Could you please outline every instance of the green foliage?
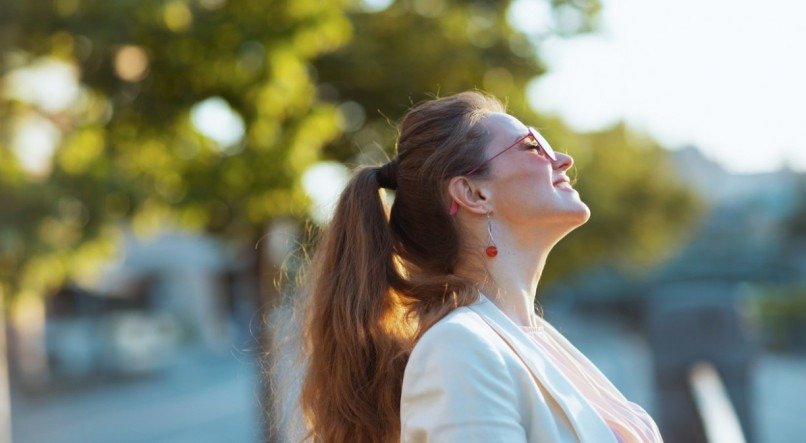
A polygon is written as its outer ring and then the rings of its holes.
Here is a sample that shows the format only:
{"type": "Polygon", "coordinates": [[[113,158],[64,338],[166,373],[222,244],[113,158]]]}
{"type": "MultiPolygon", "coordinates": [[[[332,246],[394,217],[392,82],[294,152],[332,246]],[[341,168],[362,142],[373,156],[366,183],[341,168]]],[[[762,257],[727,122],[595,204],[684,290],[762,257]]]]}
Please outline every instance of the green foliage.
{"type": "Polygon", "coordinates": [[[557,139],[559,147],[571,153],[576,160],[573,172],[577,179],[575,186],[592,211],[591,219],[557,246],[546,273],[548,281],[589,265],[602,264],[616,267],[632,273],[640,273],[676,253],[685,242],[687,230],[698,218],[702,211],[702,203],[675,177],[665,151],[654,141],[631,130],[622,122],[604,130],[583,134],[567,132],[560,121],[555,121],[544,131],[552,139],[557,139]],[[556,127],[558,134],[553,137],[556,127]]]}
{"type": "Polygon", "coordinates": [[[38,63],[45,57],[60,59],[80,72],[81,94],[73,107],[54,111],[11,93],[0,102],[0,117],[9,131],[4,131],[0,193],[6,202],[0,215],[0,281],[7,293],[40,292],[68,277],[80,277],[79,269],[108,253],[114,237],[106,227],[131,218],[138,229],[148,230],[168,221],[240,240],[255,238],[272,216],[305,213],[306,202],[297,179],[303,169],[318,159],[322,146],[339,134],[337,111],[332,105],[317,101],[309,61],[322,53],[333,50],[351,38],[351,26],[338,2],[311,0],[168,0],[108,1],[86,0],[57,0],[53,2],[25,2],[2,0],[0,46],[3,76],[38,63]],[[47,173],[27,174],[11,152],[16,123],[34,115],[56,123],[62,137],[47,173]],[[221,100],[243,120],[243,140],[225,146],[201,134],[205,131],[191,124],[192,107],[212,96],[221,100]]]}
{"type": "MultiPolygon", "coordinates": [[[[308,0],[55,0],[51,2],[0,1],[0,74],[4,76],[53,56],[80,72],[80,96],[70,108],[53,111],[10,94],[0,100],[0,120],[5,128],[0,145],[0,281],[6,293],[40,293],[65,278],[78,278],[113,251],[116,224],[131,222],[138,231],[153,229],[167,221],[239,241],[255,238],[272,217],[303,214],[307,206],[298,178],[307,165],[324,158],[350,163],[376,160],[391,153],[395,132],[393,124],[414,101],[469,89],[483,89],[507,101],[512,114],[541,128],[555,147],[576,157],[580,192],[593,211],[591,222],[558,246],[546,275],[549,280],[603,259],[634,265],[648,263],[660,258],[692,218],[694,202],[669,176],[662,151],[649,139],[638,137],[622,125],[592,134],[576,134],[556,119],[535,114],[526,104],[525,84],[546,71],[538,55],[542,36],[525,34],[512,28],[506,20],[506,3],[483,0],[398,0],[381,12],[367,13],[355,2],[308,0]],[[12,151],[15,124],[30,116],[41,116],[58,128],[61,138],[47,173],[27,173],[12,151]],[[243,121],[243,139],[232,143],[215,142],[193,118],[194,106],[211,98],[231,108],[243,121]]],[[[599,5],[596,0],[551,0],[556,20],[555,34],[570,35],[593,30],[599,5]]]]}
{"type": "Polygon", "coordinates": [[[348,101],[357,102],[361,107],[357,117],[355,111],[346,115],[348,123],[353,119],[366,120],[357,127],[348,127],[342,142],[329,146],[328,152],[334,159],[343,161],[351,158],[357,150],[378,158],[378,143],[389,153],[396,134],[388,118],[395,121],[415,102],[438,95],[445,95],[469,89],[482,89],[508,102],[514,112],[526,112],[524,91],[527,82],[546,71],[539,59],[537,41],[513,29],[506,20],[506,9],[501,2],[481,1],[437,1],[399,0],[384,11],[372,14],[356,12],[351,15],[356,37],[347,45],[315,61],[322,97],[337,102],[348,101]]]}
{"type": "Polygon", "coordinates": [[[774,349],[789,349],[797,345],[796,339],[802,339],[806,329],[806,287],[795,285],[790,286],[772,286],[755,288],[755,295],[752,299],[754,309],[761,327],[764,329],[768,345],[774,349]]]}

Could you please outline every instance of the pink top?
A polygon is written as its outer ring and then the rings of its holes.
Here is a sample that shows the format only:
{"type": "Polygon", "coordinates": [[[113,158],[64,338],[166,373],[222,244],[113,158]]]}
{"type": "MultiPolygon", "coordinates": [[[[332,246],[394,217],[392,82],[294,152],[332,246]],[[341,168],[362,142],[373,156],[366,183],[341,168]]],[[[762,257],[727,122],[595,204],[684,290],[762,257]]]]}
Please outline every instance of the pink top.
{"type": "Polygon", "coordinates": [[[579,351],[563,336],[543,318],[536,317],[537,326],[522,326],[543,355],[547,357],[550,363],[560,370],[594,408],[598,414],[612,430],[619,443],[659,443],[663,441],[655,422],[642,407],[627,400],[593,363],[579,351]]]}

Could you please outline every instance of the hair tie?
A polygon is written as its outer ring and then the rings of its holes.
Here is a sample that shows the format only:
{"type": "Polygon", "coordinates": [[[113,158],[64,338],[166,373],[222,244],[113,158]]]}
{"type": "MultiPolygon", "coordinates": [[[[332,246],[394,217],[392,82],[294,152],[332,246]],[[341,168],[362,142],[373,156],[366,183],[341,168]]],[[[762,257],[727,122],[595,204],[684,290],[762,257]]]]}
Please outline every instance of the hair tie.
{"type": "Polygon", "coordinates": [[[398,163],[397,159],[393,159],[376,170],[377,181],[380,187],[392,190],[396,190],[398,186],[397,181],[397,175],[398,163]]]}

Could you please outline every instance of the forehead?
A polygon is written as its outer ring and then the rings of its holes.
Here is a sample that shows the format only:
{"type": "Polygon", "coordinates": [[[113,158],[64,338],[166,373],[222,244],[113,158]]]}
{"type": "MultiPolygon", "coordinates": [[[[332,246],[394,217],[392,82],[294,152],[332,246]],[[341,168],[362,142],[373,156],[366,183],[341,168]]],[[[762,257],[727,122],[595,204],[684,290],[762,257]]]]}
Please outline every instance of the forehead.
{"type": "Polygon", "coordinates": [[[505,146],[512,143],[527,132],[527,127],[515,117],[505,113],[495,112],[486,116],[483,123],[491,136],[490,146],[505,146]]]}

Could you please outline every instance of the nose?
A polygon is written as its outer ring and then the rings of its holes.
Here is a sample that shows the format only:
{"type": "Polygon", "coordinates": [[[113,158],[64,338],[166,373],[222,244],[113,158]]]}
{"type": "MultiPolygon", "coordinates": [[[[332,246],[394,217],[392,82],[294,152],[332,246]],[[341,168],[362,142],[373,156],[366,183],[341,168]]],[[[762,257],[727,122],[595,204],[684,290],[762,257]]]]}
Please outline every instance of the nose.
{"type": "Polygon", "coordinates": [[[557,159],[553,164],[554,168],[561,171],[565,171],[572,167],[574,163],[573,159],[570,155],[563,153],[559,152],[555,152],[557,159]]]}

